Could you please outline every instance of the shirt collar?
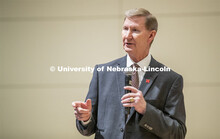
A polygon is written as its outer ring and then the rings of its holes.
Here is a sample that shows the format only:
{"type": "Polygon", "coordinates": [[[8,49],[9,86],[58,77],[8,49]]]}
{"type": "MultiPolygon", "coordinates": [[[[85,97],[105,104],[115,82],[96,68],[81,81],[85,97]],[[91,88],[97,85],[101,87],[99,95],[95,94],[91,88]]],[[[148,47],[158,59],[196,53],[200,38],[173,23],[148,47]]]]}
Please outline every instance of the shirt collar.
{"type": "MultiPolygon", "coordinates": [[[[151,55],[149,52],[148,56],[147,56],[143,59],[137,63],[141,68],[142,69],[147,68],[149,66],[151,59],[151,55]]],[[[127,67],[131,67],[131,64],[132,66],[135,62],[131,59],[129,55],[127,53],[127,64],[126,62],[127,67]]]]}

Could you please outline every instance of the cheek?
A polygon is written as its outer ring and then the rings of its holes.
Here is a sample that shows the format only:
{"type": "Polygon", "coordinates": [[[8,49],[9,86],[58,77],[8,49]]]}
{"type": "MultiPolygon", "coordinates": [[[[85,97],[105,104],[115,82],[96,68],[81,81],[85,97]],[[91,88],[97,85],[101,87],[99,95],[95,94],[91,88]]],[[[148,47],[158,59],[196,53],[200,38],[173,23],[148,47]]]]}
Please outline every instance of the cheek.
{"type": "Polygon", "coordinates": [[[140,36],[138,39],[138,41],[142,44],[146,44],[148,40],[146,36],[140,36]]]}
{"type": "Polygon", "coordinates": [[[133,37],[136,44],[141,44],[143,40],[142,40],[140,36],[136,35],[133,36],[135,37],[133,37]]]}
{"type": "Polygon", "coordinates": [[[126,35],[126,31],[122,30],[121,32],[121,36],[124,37],[126,35]]]}
{"type": "Polygon", "coordinates": [[[121,34],[122,39],[124,40],[125,37],[123,36],[125,36],[123,32],[121,34]]]}
{"type": "Polygon", "coordinates": [[[140,51],[144,51],[146,49],[147,43],[147,38],[143,37],[144,36],[140,36],[136,38],[135,39],[136,46],[139,52],[140,51]]]}
{"type": "Polygon", "coordinates": [[[133,40],[136,42],[138,42],[139,38],[139,36],[137,35],[131,35],[133,36],[133,40]]]}

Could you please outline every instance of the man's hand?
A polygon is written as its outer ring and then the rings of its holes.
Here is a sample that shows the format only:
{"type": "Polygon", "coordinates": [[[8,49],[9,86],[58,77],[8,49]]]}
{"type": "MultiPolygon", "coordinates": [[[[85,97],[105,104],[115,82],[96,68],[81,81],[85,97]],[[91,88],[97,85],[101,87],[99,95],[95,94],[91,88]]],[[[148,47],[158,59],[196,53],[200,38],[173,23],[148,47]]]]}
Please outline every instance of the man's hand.
{"type": "Polygon", "coordinates": [[[78,120],[86,122],[87,121],[90,119],[91,115],[92,108],[91,99],[87,99],[86,102],[79,102],[81,101],[72,102],[72,105],[74,109],[74,113],[76,117],[78,120]]]}
{"type": "Polygon", "coordinates": [[[146,111],[146,108],[147,104],[145,100],[141,91],[131,86],[125,86],[124,89],[127,90],[131,90],[131,93],[128,93],[124,95],[123,96],[121,99],[122,100],[121,103],[122,103],[124,107],[134,107],[137,112],[143,115],[146,111]],[[131,102],[132,101],[134,102],[131,102]]]}

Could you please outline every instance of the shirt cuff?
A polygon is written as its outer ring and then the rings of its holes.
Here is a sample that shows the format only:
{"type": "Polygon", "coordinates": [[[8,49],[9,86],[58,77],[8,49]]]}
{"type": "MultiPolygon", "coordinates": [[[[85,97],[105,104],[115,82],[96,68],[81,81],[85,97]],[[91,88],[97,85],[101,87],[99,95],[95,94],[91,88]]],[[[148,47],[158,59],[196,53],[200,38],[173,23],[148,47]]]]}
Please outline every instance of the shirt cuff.
{"type": "Polygon", "coordinates": [[[83,126],[85,126],[89,124],[91,121],[91,117],[93,116],[90,116],[89,120],[85,121],[87,122],[81,121],[81,122],[83,126]]]}

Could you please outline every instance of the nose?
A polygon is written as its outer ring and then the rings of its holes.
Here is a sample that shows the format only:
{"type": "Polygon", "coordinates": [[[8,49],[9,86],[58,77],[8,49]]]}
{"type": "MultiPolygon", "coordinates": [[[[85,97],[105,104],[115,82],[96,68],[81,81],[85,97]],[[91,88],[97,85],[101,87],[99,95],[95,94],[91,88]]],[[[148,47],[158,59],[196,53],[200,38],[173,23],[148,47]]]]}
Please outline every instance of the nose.
{"type": "Polygon", "coordinates": [[[126,31],[125,34],[125,39],[132,39],[132,32],[130,30],[130,29],[126,31]]]}

